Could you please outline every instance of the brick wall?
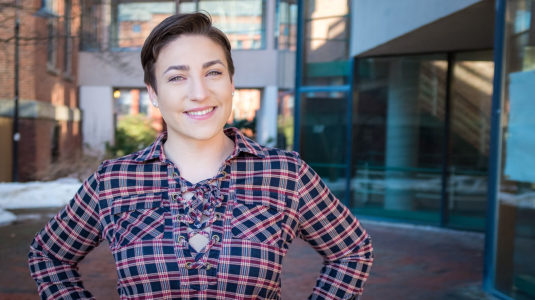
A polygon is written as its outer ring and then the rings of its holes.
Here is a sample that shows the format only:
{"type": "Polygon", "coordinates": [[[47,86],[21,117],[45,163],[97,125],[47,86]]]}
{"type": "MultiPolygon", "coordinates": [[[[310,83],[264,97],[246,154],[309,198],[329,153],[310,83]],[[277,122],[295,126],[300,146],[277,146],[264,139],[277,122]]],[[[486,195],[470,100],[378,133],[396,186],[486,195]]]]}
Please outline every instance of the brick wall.
{"type": "Polygon", "coordinates": [[[19,172],[19,179],[22,181],[33,180],[37,179],[36,175],[45,170],[50,165],[51,159],[51,148],[52,136],[54,125],[54,121],[50,120],[34,119],[21,119],[19,124],[21,135],[21,139],[19,142],[19,162],[18,166],[19,172]]]}
{"type": "MultiPolygon", "coordinates": [[[[55,107],[66,106],[76,110],[79,106],[77,91],[77,70],[80,18],[80,0],[72,0],[72,8],[70,21],[71,35],[66,37],[65,30],[65,0],[56,0],[56,12],[60,16],[54,19],[34,16],[41,7],[42,0],[20,0],[21,6],[19,10],[20,14],[19,85],[20,99],[45,103],[55,107]],[[47,54],[48,36],[48,26],[51,21],[56,27],[56,63],[52,65],[48,64],[47,54]],[[69,71],[65,64],[66,44],[67,38],[71,40],[71,67],[69,71]]],[[[36,179],[36,175],[49,167],[52,162],[52,147],[55,124],[60,127],[58,141],[59,147],[58,160],[67,159],[75,157],[81,153],[82,142],[80,121],[71,119],[57,119],[53,112],[44,117],[40,116],[20,119],[19,131],[21,135],[21,139],[19,143],[19,179],[23,181],[36,179]]],[[[10,6],[3,6],[0,10],[0,44],[0,101],[13,101],[14,93],[14,8],[10,6]]],[[[3,117],[12,116],[11,112],[3,117]]]]}

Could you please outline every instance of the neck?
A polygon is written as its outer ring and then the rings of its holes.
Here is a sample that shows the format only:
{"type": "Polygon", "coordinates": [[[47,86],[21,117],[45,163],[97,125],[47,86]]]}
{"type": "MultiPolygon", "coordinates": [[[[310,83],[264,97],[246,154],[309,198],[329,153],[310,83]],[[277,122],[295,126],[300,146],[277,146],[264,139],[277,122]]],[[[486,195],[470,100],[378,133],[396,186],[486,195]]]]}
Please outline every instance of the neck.
{"type": "Polygon", "coordinates": [[[231,154],[234,148],[234,143],[225,135],[223,131],[219,134],[208,140],[193,140],[184,138],[173,134],[169,130],[167,139],[164,145],[164,150],[167,158],[171,160],[180,171],[181,177],[193,183],[215,176],[227,157],[231,154]]]}

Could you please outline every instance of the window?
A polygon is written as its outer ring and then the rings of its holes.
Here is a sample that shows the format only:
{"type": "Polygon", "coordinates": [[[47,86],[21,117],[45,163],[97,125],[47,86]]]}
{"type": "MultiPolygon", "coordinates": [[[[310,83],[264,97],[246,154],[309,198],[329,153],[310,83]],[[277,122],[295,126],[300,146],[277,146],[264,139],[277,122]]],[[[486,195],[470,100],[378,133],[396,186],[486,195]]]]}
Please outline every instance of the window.
{"type": "MultiPolygon", "coordinates": [[[[211,15],[214,26],[222,30],[228,36],[233,49],[260,49],[265,47],[265,4],[265,0],[230,0],[166,1],[159,1],[113,0],[112,5],[112,23],[111,40],[114,48],[125,49],[140,49],[145,39],[153,28],[165,18],[178,12],[183,13],[188,13],[196,11],[205,11],[211,15]]],[[[91,23],[84,22],[86,28],[91,28],[91,23]]],[[[88,6],[86,10],[92,8],[88,6]]]]}
{"type": "Polygon", "coordinates": [[[279,0],[278,5],[277,21],[278,25],[276,33],[276,44],[279,49],[286,49],[295,51],[296,49],[297,18],[297,0],[279,0]]]}
{"type": "Polygon", "coordinates": [[[48,70],[53,72],[57,71],[56,65],[57,61],[57,18],[53,17],[48,19],[47,26],[47,66],[48,70]]]}
{"type": "Polygon", "coordinates": [[[131,49],[140,49],[152,29],[167,17],[175,13],[176,9],[176,5],[174,1],[155,1],[151,2],[147,1],[143,2],[135,1],[114,1],[112,7],[112,12],[113,16],[112,23],[114,29],[112,33],[112,44],[114,48],[131,49]]]}
{"type": "Polygon", "coordinates": [[[150,104],[150,100],[146,89],[116,89],[113,96],[116,99],[115,104],[115,110],[118,116],[129,115],[135,115],[142,114],[140,115],[150,116],[151,114],[152,105],[150,104]]]}
{"type": "Polygon", "coordinates": [[[466,52],[380,57],[358,58],[355,71],[355,99],[353,109],[352,185],[353,197],[351,204],[364,214],[396,218],[437,225],[441,215],[446,217],[443,221],[448,227],[476,230],[484,230],[487,201],[487,173],[489,136],[493,70],[492,51],[471,51],[466,52]],[[448,80],[448,69],[452,75],[448,80]]]}
{"type": "Polygon", "coordinates": [[[350,31],[349,4],[349,0],[310,0],[306,1],[305,14],[305,25],[304,23],[305,37],[303,51],[304,62],[303,85],[332,86],[347,84],[350,70],[349,55],[349,29],[350,31]]]}
{"type": "Polygon", "coordinates": [[[233,98],[233,103],[232,113],[227,123],[230,126],[237,127],[248,136],[252,138],[256,137],[257,112],[259,111],[261,106],[262,90],[258,89],[236,89],[233,98]]]}
{"type": "Polygon", "coordinates": [[[244,50],[251,49],[260,49],[265,47],[264,37],[265,33],[264,11],[264,1],[260,0],[200,0],[198,8],[202,11],[207,11],[212,17],[214,25],[223,31],[228,37],[231,43],[233,49],[240,49],[244,50]]]}
{"type": "Polygon", "coordinates": [[[535,109],[533,98],[535,83],[535,0],[512,0],[506,2],[505,47],[505,73],[503,89],[500,131],[502,145],[500,151],[498,198],[498,220],[495,258],[494,283],[496,289],[510,297],[521,300],[535,298],[535,261],[532,256],[535,248],[535,178],[533,171],[535,161],[532,154],[535,137],[533,133],[533,113],[535,109]]]}
{"type": "Polygon", "coordinates": [[[101,45],[103,38],[105,30],[101,24],[103,19],[103,8],[100,0],[85,0],[81,2],[82,15],[81,13],[81,26],[80,30],[81,42],[81,50],[87,51],[101,49],[105,45],[101,45]]]}
{"type": "Polygon", "coordinates": [[[293,150],[294,128],[294,94],[292,90],[279,90],[278,99],[277,98],[278,104],[277,129],[277,140],[276,144],[277,148],[289,150],[293,150]]]}
{"type": "Polygon", "coordinates": [[[42,0],[41,12],[42,11],[52,15],[57,15],[58,13],[58,5],[57,0],[42,0]]]}

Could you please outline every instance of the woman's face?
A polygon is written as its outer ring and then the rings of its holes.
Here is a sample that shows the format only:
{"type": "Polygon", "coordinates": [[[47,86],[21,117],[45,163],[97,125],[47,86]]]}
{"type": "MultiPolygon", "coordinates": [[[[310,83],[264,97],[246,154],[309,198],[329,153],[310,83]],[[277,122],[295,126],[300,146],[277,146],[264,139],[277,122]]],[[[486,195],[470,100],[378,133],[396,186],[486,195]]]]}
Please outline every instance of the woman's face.
{"type": "Polygon", "coordinates": [[[160,52],[154,67],[157,90],[157,94],[151,86],[147,87],[152,101],[157,103],[163,117],[167,124],[169,137],[183,139],[183,141],[209,141],[223,133],[223,128],[230,115],[232,108],[232,94],[234,87],[223,49],[209,38],[201,35],[182,35],[165,46],[160,52]]]}

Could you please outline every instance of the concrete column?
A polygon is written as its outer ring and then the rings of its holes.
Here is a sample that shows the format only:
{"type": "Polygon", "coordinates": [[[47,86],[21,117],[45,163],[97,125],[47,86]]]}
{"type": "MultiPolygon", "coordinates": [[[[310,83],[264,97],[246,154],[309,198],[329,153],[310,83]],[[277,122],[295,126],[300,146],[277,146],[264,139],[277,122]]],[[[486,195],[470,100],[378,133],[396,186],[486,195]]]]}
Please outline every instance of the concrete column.
{"type": "Polygon", "coordinates": [[[263,98],[261,102],[261,107],[257,114],[257,140],[262,144],[272,146],[276,145],[277,131],[277,123],[278,111],[277,113],[278,87],[276,86],[265,86],[263,94],[263,98]]]}
{"type": "Polygon", "coordinates": [[[84,150],[94,154],[104,154],[106,143],[114,144],[114,117],[113,92],[111,86],[80,86],[80,107],[82,111],[82,124],[83,144],[87,146],[84,150]]]}
{"type": "Polygon", "coordinates": [[[275,39],[274,32],[275,34],[276,26],[275,22],[276,20],[276,0],[271,0],[265,2],[266,7],[265,8],[266,13],[265,14],[265,18],[264,22],[265,26],[264,36],[265,40],[265,49],[275,49],[274,39],[275,39]]]}
{"type": "Polygon", "coordinates": [[[408,179],[411,174],[407,172],[388,170],[388,168],[412,168],[417,166],[419,135],[419,126],[418,87],[420,62],[410,59],[397,60],[392,63],[390,69],[388,88],[388,93],[386,129],[386,151],[385,164],[387,168],[386,176],[387,188],[385,195],[385,209],[400,210],[412,210],[412,194],[410,188],[404,184],[399,184],[400,180],[408,179]]]}

